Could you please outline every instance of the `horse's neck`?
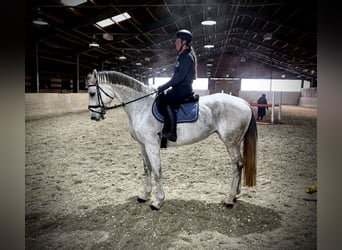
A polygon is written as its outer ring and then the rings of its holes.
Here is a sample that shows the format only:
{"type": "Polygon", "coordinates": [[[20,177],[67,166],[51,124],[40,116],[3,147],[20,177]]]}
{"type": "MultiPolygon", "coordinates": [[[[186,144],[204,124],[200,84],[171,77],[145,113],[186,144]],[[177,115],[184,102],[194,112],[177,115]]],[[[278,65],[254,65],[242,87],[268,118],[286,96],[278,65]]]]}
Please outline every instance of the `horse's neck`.
{"type": "Polygon", "coordinates": [[[149,94],[146,92],[139,92],[130,88],[129,87],[120,85],[112,84],[112,87],[116,97],[120,102],[126,104],[124,103],[130,102],[129,104],[124,106],[124,109],[131,120],[137,117],[137,115],[144,111],[144,109],[148,108],[147,106],[142,104],[143,101],[145,104],[149,104],[150,97],[147,97],[137,101],[133,101],[143,96],[149,94]]]}
{"type": "Polygon", "coordinates": [[[135,91],[127,87],[120,85],[111,84],[112,88],[115,94],[115,96],[121,103],[125,103],[130,101],[133,99],[137,98],[138,93],[135,91]]]}

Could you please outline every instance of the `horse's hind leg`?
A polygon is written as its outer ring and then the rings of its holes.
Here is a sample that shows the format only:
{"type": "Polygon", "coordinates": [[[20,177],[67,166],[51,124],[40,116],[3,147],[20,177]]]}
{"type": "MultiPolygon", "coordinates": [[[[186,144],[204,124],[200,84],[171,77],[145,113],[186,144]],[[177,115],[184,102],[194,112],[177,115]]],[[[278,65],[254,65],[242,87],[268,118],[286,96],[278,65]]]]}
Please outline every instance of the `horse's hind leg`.
{"type": "Polygon", "coordinates": [[[233,207],[234,202],[236,199],[236,195],[240,193],[240,187],[242,171],[243,163],[239,146],[232,146],[234,147],[227,148],[227,150],[231,158],[233,170],[233,177],[232,179],[230,191],[228,196],[225,200],[224,203],[229,207],[233,207]]]}
{"type": "Polygon", "coordinates": [[[152,190],[151,173],[151,165],[146,153],[146,152],[143,146],[141,147],[142,149],[143,160],[145,179],[145,185],[144,192],[143,194],[138,196],[138,201],[141,202],[145,202],[150,199],[151,194],[152,190]]]}

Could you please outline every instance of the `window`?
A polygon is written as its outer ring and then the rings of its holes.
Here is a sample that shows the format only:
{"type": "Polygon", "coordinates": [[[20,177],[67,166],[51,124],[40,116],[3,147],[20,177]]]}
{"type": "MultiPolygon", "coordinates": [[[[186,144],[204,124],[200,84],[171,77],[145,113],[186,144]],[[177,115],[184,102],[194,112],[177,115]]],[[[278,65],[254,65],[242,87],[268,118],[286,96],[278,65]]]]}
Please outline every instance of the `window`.
{"type": "Polygon", "coordinates": [[[241,79],[241,90],[244,91],[274,91],[295,92],[300,92],[301,88],[302,80],[278,79],[241,79]]]}
{"type": "Polygon", "coordinates": [[[112,25],[115,23],[118,23],[129,19],[132,17],[126,12],[112,17],[110,18],[105,19],[98,22],[95,23],[102,28],[112,25]]]}
{"type": "Polygon", "coordinates": [[[88,1],[86,0],[61,0],[61,3],[66,6],[77,6],[82,4],[88,1]]]}
{"type": "MultiPolygon", "coordinates": [[[[193,85],[192,84],[194,90],[207,90],[208,88],[208,78],[196,78],[198,79],[194,80],[193,85]]],[[[153,78],[149,78],[148,82],[149,86],[154,86],[156,88],[163,84],[164,84],[170,80],[172,78],[168,77],[156,77],[155,76],[154,81],[155,84],[153,85],[153,78]]]]}

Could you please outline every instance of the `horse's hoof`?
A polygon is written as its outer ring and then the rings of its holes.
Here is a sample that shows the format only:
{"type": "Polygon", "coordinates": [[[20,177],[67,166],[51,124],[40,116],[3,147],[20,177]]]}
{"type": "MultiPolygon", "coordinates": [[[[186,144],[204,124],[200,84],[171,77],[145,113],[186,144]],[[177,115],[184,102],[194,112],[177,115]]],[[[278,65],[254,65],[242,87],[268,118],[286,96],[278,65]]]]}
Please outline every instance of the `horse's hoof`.
{"type": "Polygon", "coordinates": [[[139,203],[142,203],[147,201],[151,198],[150,197],[149,195],[142,195],[138,196],[138,199],[137,199],[139,203]]]}
{"type": "Polygon", "coordinates": [[[160,210],[161,207],[163,203],[162,201],[160,202],[155,202],[157,201],[153,202],[150,206],[152,210],[156,211],[160,210]]]}
{"type": "Polygon", "coordinates": [[[152,204],[151,203],[150,207],[153,211],[157,211],[161,209],[160,208],[155,206],[152,204]]]}
{"type": "Polygon", "coordinates": [[[146,193],[138,195],[137,200],[139,203],[143,203],[147,201],[151,198],[151,193],[146,193]]]}
{"type": "Polygon", "coordinates": [[[230,209],[234,207],[234,204],[232,203],[225,203],[225,206],[230,209]]]}
{"type": "Polygon", "coordinates": [[[224,200],[224,203],[227,208],[233,208],[234,206],[234,202],[236,202],[236,197],[232,198],[233,197],[228,197],[228,198],[224,200]]]}
{"type": "Polygon", "coordinates": [[[147,200],[140,197],[137,198],[139,199],[137,199],[139,203],[147,202],[145,201],[147,200]]]}

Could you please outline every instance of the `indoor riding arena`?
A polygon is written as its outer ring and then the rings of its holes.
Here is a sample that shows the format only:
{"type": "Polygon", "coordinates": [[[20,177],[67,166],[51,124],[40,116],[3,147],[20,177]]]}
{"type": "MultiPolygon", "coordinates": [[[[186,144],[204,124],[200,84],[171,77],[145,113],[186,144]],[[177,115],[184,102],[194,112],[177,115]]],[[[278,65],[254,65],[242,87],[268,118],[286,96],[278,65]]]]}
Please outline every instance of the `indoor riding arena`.
{"type": "Polygon", "coordinates": [[[317,192],[311,194],[304,192],[307,187],[317,183],[316,160],[316,134],[317,108],[284,105],[281,124],[258,124],[257,181],[256,187],[250,188],[243,186],[234,207],[230,209],[224,206],[223,201],[230,187],[232,170],[225,147],[215,134],[199,143],[181,147],[162,149],[161,154],[166,200],[160,211],[152,211],[147,203],[137,203],[137,196],[144,189],[144,174],[140,147],[131,137],[128,131],[128,117],[122,108],[109,111],[105,120],[100,122],[90,121],[89,112],[75,112],[62,115],[42,117],[26,120],[26,210],[26,249],[316,249],[317,192]]]}
{"type": "MultiPolygon", "coordinates": [[[[243,250],[248,249],[288,249],[308,250],[317,249],[317,99],[318,92],[317,63],[316,3],[311,1],[233,1],[155,0],[149,1],[47,0],[43,1],[29,1],[25,6],[25,84],[25,129],[25,249],[149,250],[180,249],[184,250],[215,249],[243,250]],[[226,203],[234,174],[232,163],[241,164],[236,147],[231,150],[237,157],[232,161],[219,135],[215,133],[204,140],[184,146],[161,148],[161,170],[165,199],[161,207],[150,207],[151,203],[161,196],[152,177],[152,199],[142,202],[146,181],[141,146],[129,133],[129,117],[126,112],[138,96],[143,104],[142,92],[169,93],[170,89],[157,89],[178,79],[172,90],[187,84],[185,89],[205,100],[216,97],[204,117],[203,107],[201,120],[215,127],[228,145],[233,135],[247,130],[252,110],[257,126],[256,186],[246,186],[242,177],[240,194],[228,196],[233,206],[226,203]],[[123,77],[113,82],[105,82],[113,72],[123,77]],[[186,78],[172,78],[180,72],[186,72],[186,78]],[[132,87],[125,76],[132,80],[140,89],[132,87]],[[121,90],[126,99],[124,103],[117,90],[121,90]],[[100,121],[105,110],[107,118],[100,121]],[[113,109],[113,103],[121,106],[113,109]]],[[[182,141],[182,136],[195,140],[191,132],[212,131],[198,122],[192,131],[178,135],[177,140],[182,141]]],[[[150,154],[146,162],[156,168],[159,154],[150,154]]],[[[140,129],[139,138],[147,138],[145,130],[140,129]]],[[[151,144],[156,145],[152,133],[148,133],[151,144]]],[[[158,148],[150,146],[148,153],[156,152],[158,148]]],[[[129,109],[136,114],[140,111],[140,107],[129,109]]],[[[152,124],[161,128],[161,124],[149,119],[152,124]]],[[[156,137],[161,130],[155,130],[156,137]]]]}

